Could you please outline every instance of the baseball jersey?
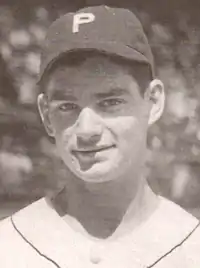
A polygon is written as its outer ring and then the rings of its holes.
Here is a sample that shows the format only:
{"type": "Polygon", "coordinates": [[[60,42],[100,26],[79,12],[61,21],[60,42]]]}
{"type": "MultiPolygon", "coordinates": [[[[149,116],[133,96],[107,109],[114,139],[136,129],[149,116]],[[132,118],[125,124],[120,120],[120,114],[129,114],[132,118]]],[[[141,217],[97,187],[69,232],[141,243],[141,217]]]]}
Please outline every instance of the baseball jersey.
{"type": "Polygon", "coordinates": [[[5,268],[88,268],[96,267],[103,268],[148,268],[152,267],[159,268],[200,268],[200,230],[199,221],[180,207],[160,196],[161,201],[158,207],[147,220],[131,232],[125,234],[114,240],[104,243],[99,239],[90,239],[75,230],[61,217],[57,213],[48,203],[45,198],[43,198],[6,219],[0,223],[0,267],[5,268]]]}

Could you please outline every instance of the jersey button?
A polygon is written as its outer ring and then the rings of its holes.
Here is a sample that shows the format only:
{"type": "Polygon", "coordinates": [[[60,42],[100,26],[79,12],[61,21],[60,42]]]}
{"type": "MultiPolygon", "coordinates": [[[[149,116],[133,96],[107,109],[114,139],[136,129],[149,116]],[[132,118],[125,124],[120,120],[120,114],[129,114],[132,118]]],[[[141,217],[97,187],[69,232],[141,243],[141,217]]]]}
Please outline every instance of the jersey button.
{"type": "Polygon", "coordinates": [[[91,248],[90,253],[90,261],[94,264],[98,264],[103,260],[103,256],[104,254],[102,250],[102,248],[103,250],[102,245],[98,244],[99,245],[95,245],[91,248]]]}
{"type": "Polygon", "coordinates": [[[99,264],[102,260],[100,256],[92,256],[91,255],[90,260],[93,264],[99,264]]]}

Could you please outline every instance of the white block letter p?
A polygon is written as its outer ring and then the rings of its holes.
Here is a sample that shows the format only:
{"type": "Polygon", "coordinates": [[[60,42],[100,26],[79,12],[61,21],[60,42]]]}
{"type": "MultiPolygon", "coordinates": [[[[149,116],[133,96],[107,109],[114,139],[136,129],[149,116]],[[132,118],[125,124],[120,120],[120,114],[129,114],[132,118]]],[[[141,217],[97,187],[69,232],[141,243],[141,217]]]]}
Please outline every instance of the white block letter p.
{"type": "Polygon", "coordinates": [[[95,20],[95,15],[91,13],[80,13],[75,15],[74,14],[73,25],[73,30],[72,28],[73,33],[75,33],[79,32],[79,26],[82,24],[84,24],[92,22],[95,20]]]}

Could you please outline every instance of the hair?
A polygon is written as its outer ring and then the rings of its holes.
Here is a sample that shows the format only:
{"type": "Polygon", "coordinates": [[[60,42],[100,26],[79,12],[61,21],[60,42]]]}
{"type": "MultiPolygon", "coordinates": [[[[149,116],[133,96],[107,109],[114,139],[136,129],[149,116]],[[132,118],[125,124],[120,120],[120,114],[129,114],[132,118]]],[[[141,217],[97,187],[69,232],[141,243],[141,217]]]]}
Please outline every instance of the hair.
{"type": "Polygon", "coordinates": [[[40,82],[39,83],[39,89],[40,93],[44,93],[46,92],[47,84],[52,74],[59,68],[63,66],[70,66],[68,67],[80,66],[86,59],[91,58],[97,56],[101,56],[106,58],[112,62],[120,66],[125,67],[129,70],[130,70],[130,73],[136,80],[139,86],[141,95],[144,95],[146,89],[147,89],[150,82],[153,78],[152,73],[151,66],[145,63],[137,62],[123,58],[123,57],[118,56],[99,51],[91,50],[87,50],[89,51],[74,51],[66,53],[61,54],[51,65],[45,72],[42,77],[40,82]]]}

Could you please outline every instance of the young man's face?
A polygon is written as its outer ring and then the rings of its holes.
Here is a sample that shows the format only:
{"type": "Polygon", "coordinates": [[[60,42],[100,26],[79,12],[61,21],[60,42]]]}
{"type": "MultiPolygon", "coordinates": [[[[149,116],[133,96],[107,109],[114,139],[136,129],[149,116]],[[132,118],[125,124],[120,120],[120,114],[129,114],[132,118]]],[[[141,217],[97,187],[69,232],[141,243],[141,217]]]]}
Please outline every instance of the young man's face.
{"type": "Polygon", "coordinates": [[[51,135],[55,137],[56,145],[60,155],[66,165],[76,176],[85,181],[92,182],[99,182],[115,180],[131,171],[132,176],[138,175],[141,171],[145,156],[146,140],[150,107],[150,102],[144,98],[140,92],[139,86],[134,76],[130,74],[130,70],[115,63],[102,56],[86,59],[81,65],[72,67],[67,66],[58,68],[53,72],[48,82],[46,91],[47,99],[47,112],[43,114],[45,126],[51,129],[51,135]]]}

